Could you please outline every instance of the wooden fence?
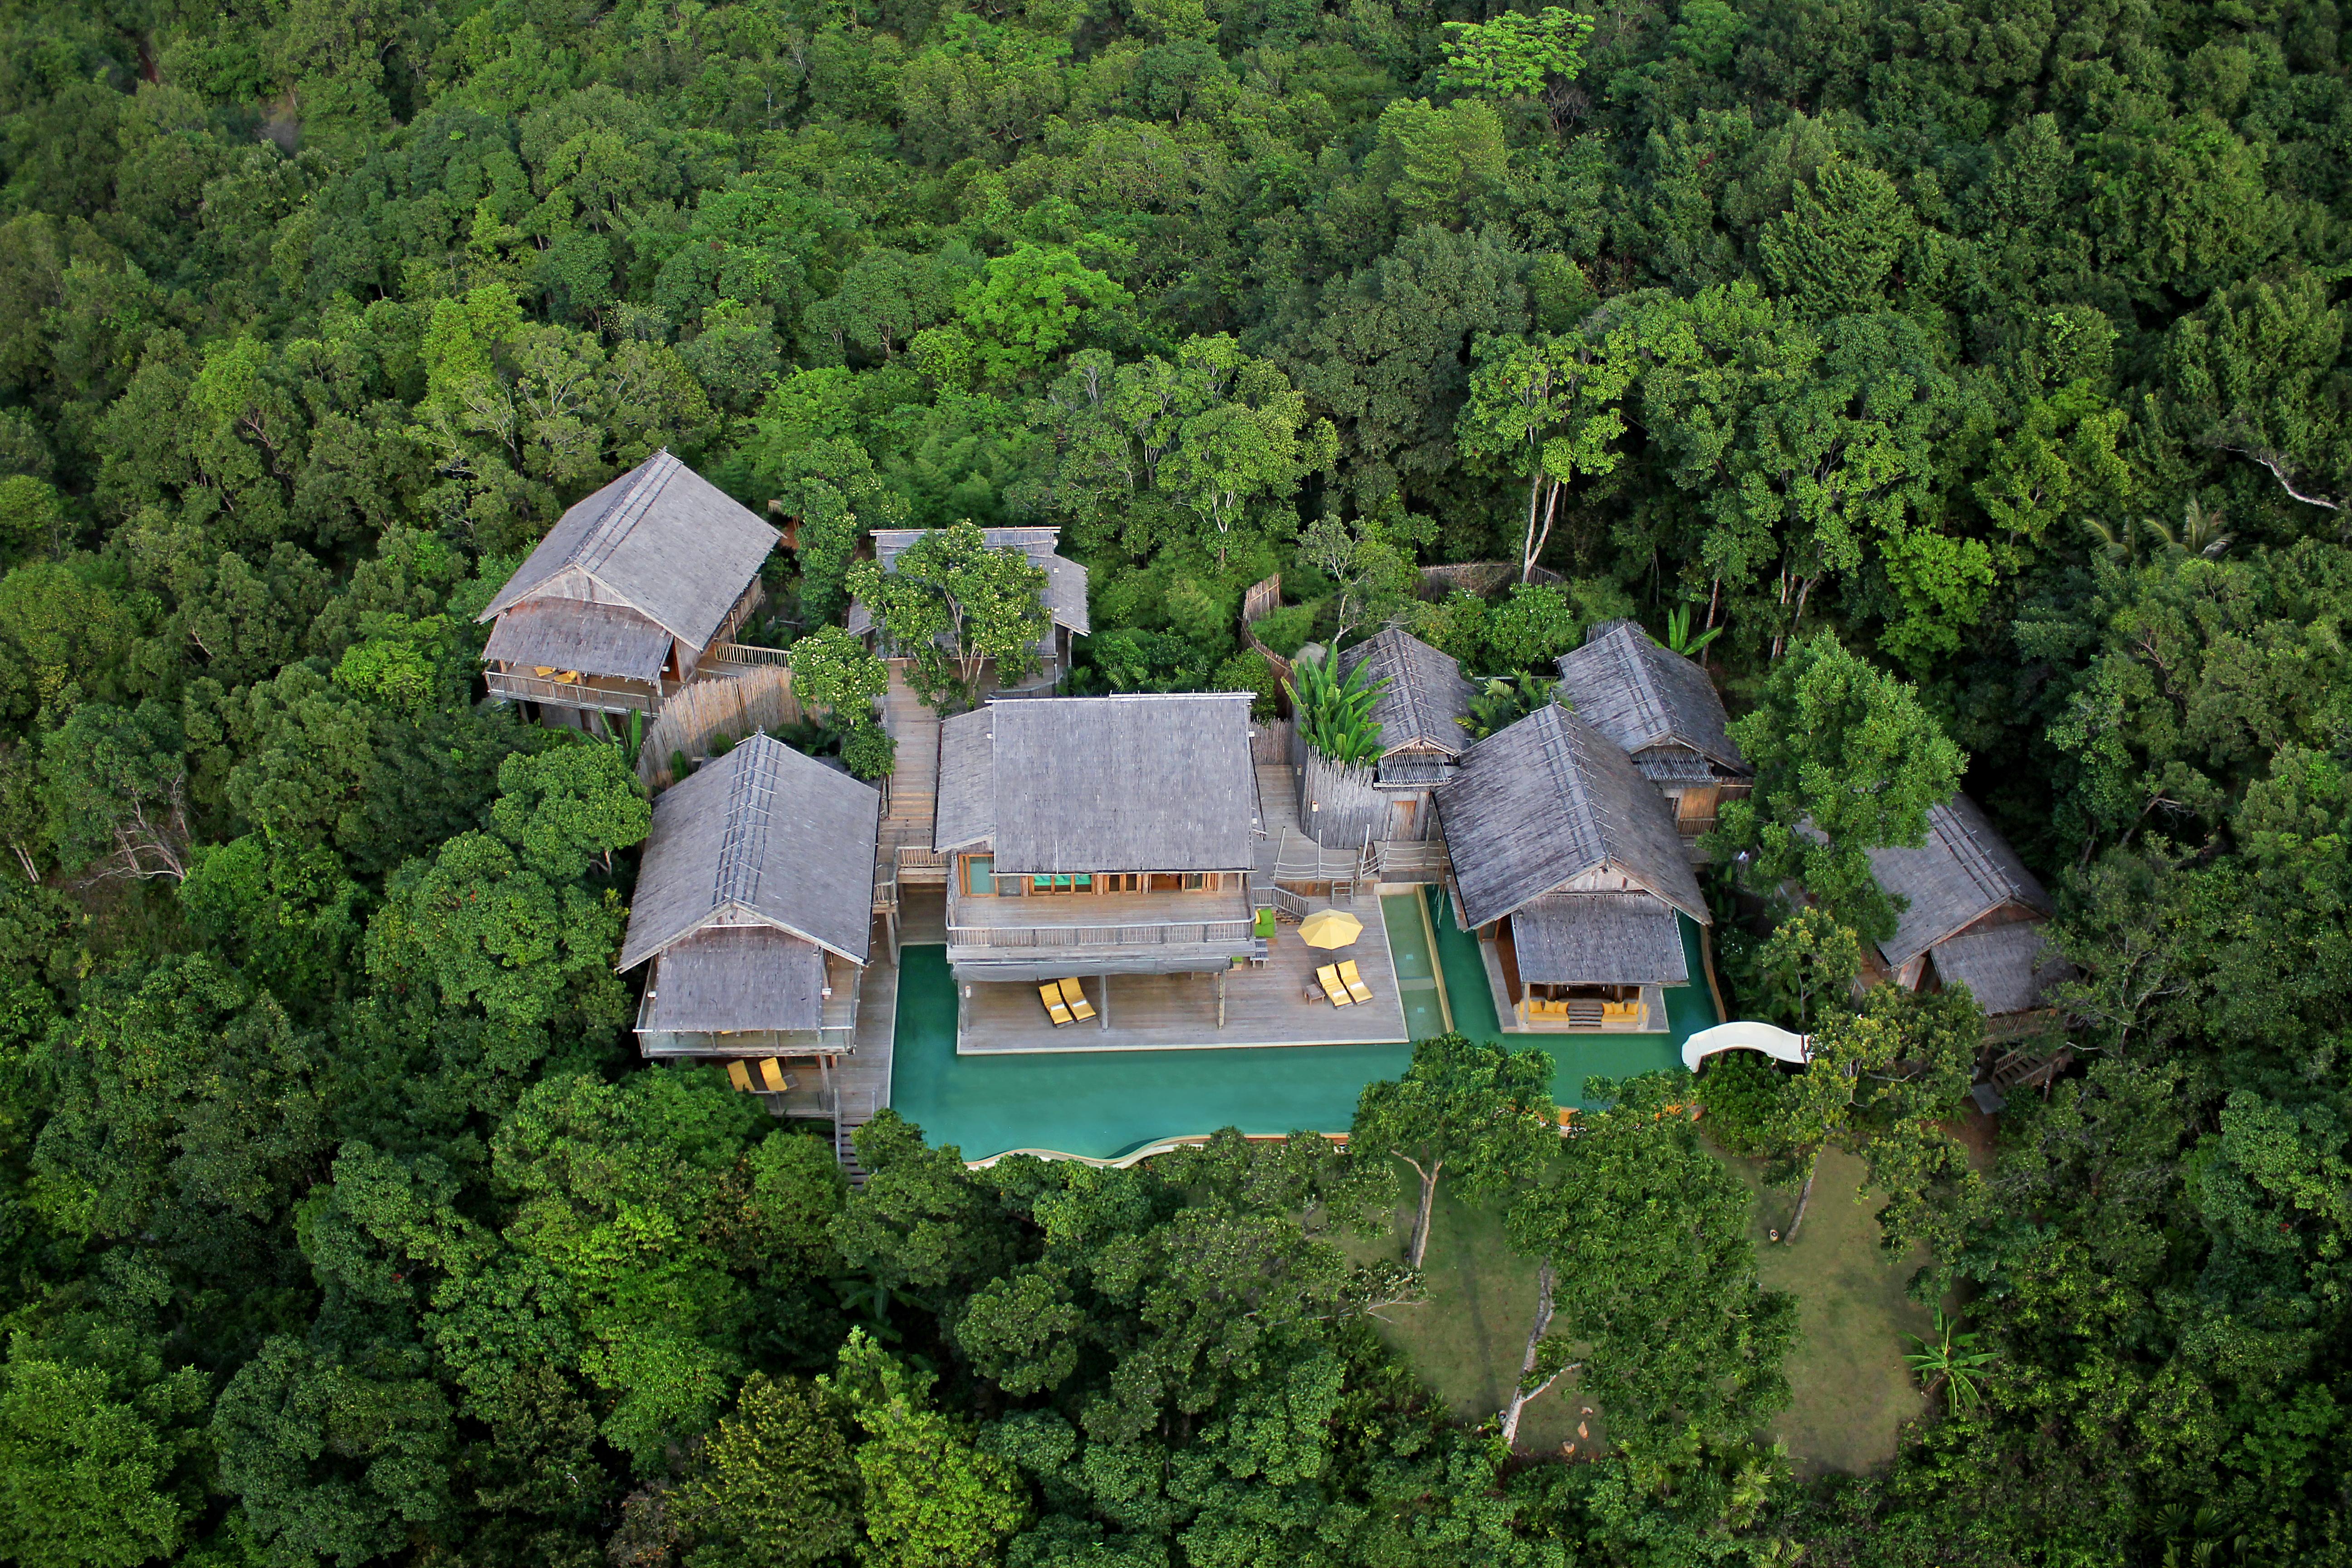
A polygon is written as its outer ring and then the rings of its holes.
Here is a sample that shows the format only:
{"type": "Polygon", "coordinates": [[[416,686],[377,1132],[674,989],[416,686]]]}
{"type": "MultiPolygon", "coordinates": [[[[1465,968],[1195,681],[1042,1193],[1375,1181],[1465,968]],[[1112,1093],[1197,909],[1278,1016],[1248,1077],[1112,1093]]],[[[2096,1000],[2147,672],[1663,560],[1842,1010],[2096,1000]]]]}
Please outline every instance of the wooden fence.
{"type": "MultiPolygon", "coordinates": [[[[1440,600],[1457,589],[1483,596],[1497,594],[1517,579],[1519,569],[1517,563],[1499,561],[1433,565],[1421,568],[1420,590],[1423,597],[1440,600]]],[[[1560,574],[1538,565],[1534,568],[1528,580],[1540,584],[1559,584],[1567,581],[1560,574]]]]}
{"type": "Polygon", "coordinates": [[[1373,769],[1342,765],[1308,751],[1299,770],[1299,820],[1306,832],[1327,848],[1357,849],[1385,837],[1390,809],[1386,798],[1375,788],[1373,769]]]}
{"type": "Polygon", "coordinates": [[[1245,626],[1253,625],[1279,607],[1281,593],[1281,575],[1276,574],[1245,589],[1243,609],[1243,619],[1245,626]]]}
{"type": "Polygon", "coordinates": [[[1293,763],[1296,737],[1295,721],[1284,719],[1253,724],[1251,746],[1254,763],[1260,765],[1282,765],[1293,763]]]}
{"type": "MultiPolygon", "coordinates": [[[[1242,634],[1248,646],[1266,662],[1276,679],[1275,705],[1277,714],[1289,715],[1293,708],[1286,689],[1293,679],[1292,662],[1258,639],[1254,625],[1280,605],[1281,575],[1277,574],[1253,585],[1244,592],[1242,634]]],[[[1283,758],[1264,758],[1268,761],[1279,761],[1283,758]]]]}
{"type": "Polygon", "coordinates": [[[675,782],[671,759],[678,752],[698,762],[708,755],[711,741],[722,735],[738,742],[753,731],[798,723],[803,718],[801,705],[793,692],[791,672],[787,667],[764,665],[748,668],[741,676],[695,681],[670,697],[646,732],[638,761],[638,774],[650,789],[658,791],[675,782]]]}

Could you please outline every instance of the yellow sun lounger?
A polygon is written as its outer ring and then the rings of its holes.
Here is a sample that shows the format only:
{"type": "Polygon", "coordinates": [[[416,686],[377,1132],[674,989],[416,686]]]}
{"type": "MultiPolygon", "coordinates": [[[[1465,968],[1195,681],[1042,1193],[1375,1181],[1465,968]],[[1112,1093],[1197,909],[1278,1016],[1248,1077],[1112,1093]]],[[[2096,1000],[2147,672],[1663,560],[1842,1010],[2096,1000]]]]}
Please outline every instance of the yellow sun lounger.
{"type": "Polygon", "coordinates": [[[1316,976],[1322,985],[1326,994],[1335,1007],[1343,1007],[1353,1005],[1354,999],[1341,980],[1337,964],[1318,967],[1316,976]]]}
{"type": "Polygon", "coordinates": [[[740,1092],[751,1092],[754,1086],[745,1063],[740,1059],[730,1059],[726,1065],[728,1075],[734,1089],[740,1092]]]}
{"type": "Polygon", "coordinates": [[[1057,1027],[1072,1023],[1072,1013],[1062,1002],[1058,984],[1046,982],[1039,986],[1041,999],[1054,1026],[1057,1027]]]}
{"type": "Polygon", "coordinates": [[[1338,965],[1340,979],[1356,1003],[1368,1003],[1373,999],[1373,993],[1360,975],[1356,960],[1347,960],[1338,965]]]}
{"type": "Polygon", "coordinates": [[[1074,977],[1062,979],[1058,984],[1060,993],[1075,1018],[1082,1021],[1097,1016],[1096,1009],[1087,1000],[1079,979],[1074,977]]]}
{"type": "Polygon", "coordinates": [[[761,1058],[758,1063],[761,1079],[769,1092],[784,1092],[793,1088],[793,1080],[782,1069],[781,1065],[775,1058],[761,1058]]]}

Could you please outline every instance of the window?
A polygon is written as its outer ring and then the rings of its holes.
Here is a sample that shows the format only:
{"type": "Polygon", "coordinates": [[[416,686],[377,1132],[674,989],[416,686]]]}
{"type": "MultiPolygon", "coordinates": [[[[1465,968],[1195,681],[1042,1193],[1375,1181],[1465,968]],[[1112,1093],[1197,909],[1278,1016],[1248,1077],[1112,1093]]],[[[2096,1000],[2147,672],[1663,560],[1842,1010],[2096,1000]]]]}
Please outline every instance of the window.
{"type": "Polygon", "coordinates": [[[1093,875],[1088,873],[1071,874],[1034,874],[1030,879],[1030,891],[1038,895],[1089,892],[1093,891],[1093,875]]]}
{"type": "Polygon", "coordinates": [[[1205,888],[1205,879],[1203,873],[1183,873],[1182,878],[1182,889],[1186,891],[1200,891],[1205,888]]]}
{"type": "Polygon", "coordinates": [[[1141,884],[1141,874],[1133,872],[1098,874],[1098,886],[1101,891],[1109,893],[1139,891],[1141,884]]]}
{"type": "Polygon", "coordinates": [[[975,855],[965,858],[963,862],[965,872],[965,892],[976,896],[992,896],[996,891],[992,865],[992,855],[975,855]]]}

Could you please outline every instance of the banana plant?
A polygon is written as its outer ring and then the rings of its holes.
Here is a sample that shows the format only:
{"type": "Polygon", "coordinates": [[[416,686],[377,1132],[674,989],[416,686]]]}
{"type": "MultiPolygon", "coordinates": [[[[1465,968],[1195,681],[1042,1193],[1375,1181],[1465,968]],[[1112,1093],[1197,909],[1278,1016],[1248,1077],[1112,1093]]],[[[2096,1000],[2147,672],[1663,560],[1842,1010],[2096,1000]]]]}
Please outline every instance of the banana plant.
{"type": "Polygon", "coordinates": [[[1515,677],[1489,677],[1472,697],[1469,714],[1454,721],[1479,741],[1507,727],[1555,700],[1556,686],[1554,681],[1535,673],[1523,673],[1515,677]]]}
{"type": "Polygon", "coordinates": [[[1368,767],[1376,763],[1383,749],[1381,726],[1370,716],[1378,699],[1389,685],[1388,679],[1370,680],[1369,666],[1361,664],[1343,677],[1332,674],[1330,656],[1322,660],[1300,660],[1293,668],[1294,679],[1285,682],[1303,738],[1317,753],[1346,766],[1368,767]]]}
{"type": "Polygon", "coordinates": [[[1935,1338],[1909,1335],[1916,1348],[1905,1355],[1905,1360],[1925,1384],[1924,1392],[1931,1396],[1939,1387],[1948,1389],[1949,1402],[1957,1411],[1970,1408],[1983,1397],[1979,1380],[1998,1358],[1995,1352],[1978,1350],[1979,1334],[1958,1331],[1958,1321],[1949,1319],[1939,1306],[1934,1321],[1935,1338]]]}
{"type": "Polygon", "coordinates": [[[1719,636],[1724,628],[1718,626],[1707,628],[1694,637],[1691,631],[1691,607],[1679,605],[1668,610],[1666,647],[1673,652],[1685,658],[1694,658],[1719,636]]]}

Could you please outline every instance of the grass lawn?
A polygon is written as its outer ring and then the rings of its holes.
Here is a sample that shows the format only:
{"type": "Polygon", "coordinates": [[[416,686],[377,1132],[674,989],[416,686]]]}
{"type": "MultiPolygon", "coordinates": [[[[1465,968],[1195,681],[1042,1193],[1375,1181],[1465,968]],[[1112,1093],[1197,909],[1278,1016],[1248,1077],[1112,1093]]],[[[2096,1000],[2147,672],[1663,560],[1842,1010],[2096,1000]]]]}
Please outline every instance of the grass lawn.
{"type": "Polygon", "coordinates": [[[1899,1424],[1922,1413],[1925,1404],[1901,1355],[1911,1347],[1906,1333],[1927,1333],[1933,1314],[1905,1293],[1909,1278],[1927,1259],[1924,1247],[1896,1259],[1881,1250],[1877,1196],[1855,1202],[1864,1168],[1853,1156],[1832,1149],[1823,1152],[1811,1203],[1794,1244],[1769,1242],[1767,1227],[1784,1227],[1794,1209],[1793,1189],[1763,1186],[1760,1162],[1723,1156],[1759,1197],[1754,1212],[1760,1275],[1767,1287],[1792,1291],[1800,1302],[1801,1334],[1786,1363],[1793,1404],[1772,1423],[1772,1435],[1785,1441],[1802,1475],[1865,1470],[1893,1457],[1899,1424]]]}
{"type": "MultiPolygon", "coordinates": [[[[1503,1236],[1500,1205],[1465,1205],[1453,1198],[1450,1183],[1441,1182],[1425,1262],[1428,1298],[1421,1304],[1387,1310],[1389,1342],[1410,1357],[1415,1369],[1457,1418],[1473,1423],[1497,1415],[1506,1404],[1522,1355],[1536,1301],[1535,1264],[1511,1249],[1503,1236]]],[[[1574,1391],[1562,1383],[1530,1405],[1522,1418],[1519,1447],[1522,1452],[1538,1451],[1573,1439],[1577,1416],[1574,1391]]],[[[1418,1203],[1419,1179],[1409,1164],[1398,1161],[1399,1205],[1390,1241],[1360,1243],[1364,1257],[1379,1252],[1402,1258],[1418,1203]]]]}
{"type": "MultiPolygon", "coordinates": [[[[1923,1404],[1904,1362],[1905,1332],[1927,1332],[1931,1314],[1907,1299],[1904,1286],[1924,1255],[1890,1262],[1879,1249],[1874,1202],[1853,1202],[1863,1168],[1852,1156],[1827,1151],[1804,1225],[1792,1246],[1769,1243],[1767,1226],[1785,1226],[1794,1195],[1763,1186],[1759,1163],[1726,1156],[1726,1162],[1758,1195],[1753,1219],[1762,1280],[1799,1298],[1801,1334],[1786,1363],[1794,1402],[1771,1426],[1770,1435],[1786,1442],[1802,1475],[1865,1470],[1892,1457],[1898,1425],[1919,1413],[1923,1404]]],[[[1387,1311],[1387,1336],[1459,1419],[1477,1422],[1501,1410],[1519,1363],[1535,1300],[1534,1265],[1510,1249],[1503,1236],[1500,1205],[1465,1206],[1441,1184],[1426,1263],[1427,1300],[1387,1311]]],[[[1581,1407],[1574,1388],[1563,1383],[1530,1405],[1521,1423],[1521,1452],[1538,1452],[1575,1439],[1581,1407]]],[[[1366,1257],[1380,1248],[1400,1258],[1409,1237],[1419,1182],[1409,1165],[1398,1162],[1400,1205],[1390,1241],[1360,1243],[1366,1257]]],[[[1598,1416],[1586,1423],[1595,1437],[1601,1429],[1598,1416]]]]}

